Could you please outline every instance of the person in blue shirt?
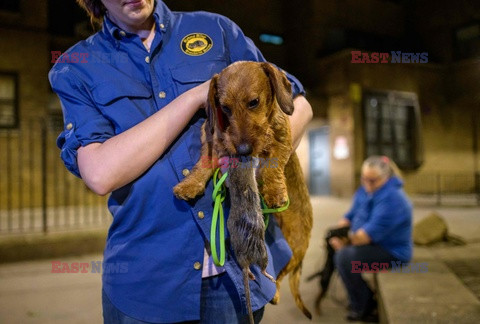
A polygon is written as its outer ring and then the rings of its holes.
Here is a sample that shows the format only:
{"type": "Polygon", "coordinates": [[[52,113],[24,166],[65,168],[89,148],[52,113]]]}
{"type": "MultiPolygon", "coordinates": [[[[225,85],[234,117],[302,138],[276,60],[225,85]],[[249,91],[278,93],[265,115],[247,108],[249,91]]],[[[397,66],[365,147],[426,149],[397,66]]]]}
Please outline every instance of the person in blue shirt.
{"type": "Polygon", "coordinates": [[[365,271],[376,272],[386,270],[386,266],[398,261],[405,263],[411,259],[413,243],[411,238],[412,224],[412,205],[402,188],[403,184],[399,176],[399,172],[394,162],[385,156],[371,156],[364,161],[361,171],[361,181],[362,185],[355,193],[351,209],[338,223],[339,227],[350,226],[348,242],[338,237],[330,238],[329,243],[335,249],[334,263],[345,285],[349,299],[349,313],[346,320],[357,321],[376,321],[376,302],[372,291],[362,277],[361,273],[365,271]]]}
{"type": "MultiPolygon", "coordinates": [[[[248,320],[241,270],[230,249],[223,267],[213,265],[209,244],[213,205],[211,198],[213,187],[210,180],[203,196],[191,203],[179,200],[173,194],[173,187],[187,175],[200,157],[200,129],[205,119],[205,108],[211,76],[238,60],[266,61],[253,42],[229,18],[206,12],[174,13],[160,0],[76,0],[93,19],[102,21],[102,29],[87,39],[76,44],[60,57],[49,73],[49,79],[62,104],[65,126],[57,141],[66,168],[82,179],[91,190],[100,195],[110,194],[108,206],[113,218],[108,234],[104,254],[102,282],[103,314],[105,323],[168,323],[189,321],[205,323],[242,323],[248,320]]],[[[291,251],[274,219],[267,228],[266,238],[269,260],[268,273],[277,275],[291,257],[291,251]]],[[[290,119],[294,144],[298,143],[313,113],[301,83],[291,75],[287,74],[292,86],[295,110],[290,119]]],[[[252,306],[257,323],[262,319],[264,307],[275,294],[275,285],[254,266],[252,271],[257,279],[250,282],[252,306]]]]}

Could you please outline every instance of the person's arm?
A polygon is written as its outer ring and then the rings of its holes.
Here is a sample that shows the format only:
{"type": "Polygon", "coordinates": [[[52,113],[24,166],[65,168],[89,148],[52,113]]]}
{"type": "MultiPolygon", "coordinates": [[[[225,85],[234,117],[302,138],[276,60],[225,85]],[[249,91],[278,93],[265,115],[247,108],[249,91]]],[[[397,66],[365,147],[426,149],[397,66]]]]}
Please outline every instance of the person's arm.
{"type": "Polygon", "coordinates": [[[359,188],[355,193],[353,198],[353,202],[351,207],[349,211],[338,221],[337,226],[339,227],[343,227],[350,226],[353,219],[358,208],[360,204],[362,190],[359,188]]]}
{"type": "MultiPolygon", "coordinates": [[[[344,238],[334,237],[330,238],[329,241],[330,245],[335,249],[333,250],[338,250],[342,248],[346,245],[348,244],[355,245],[365,245],[370,244],[372,240],[366,231],[362,228],[361,228],[355,232],[351,232],[351,230],[348,234],[348,240],[344,238]]],[[[341,219],[348,222],[348,225],[350,222],[346,219],[341,219]]],[[[340,224],[339,227],[341,226],[340,224]]]]}
{"type": "Polygon", "coordinates": [[[307,125],[311,120],[313,116],[313,113],[311,105],[303,95],[299,95],[294,98],[294,110],[293,114],[289,117],[292,137],[292,142],[294,151],[298,146],[305,131],[307,125]]]}
{"type": "Polygon", "coordinates": [[[197,110],[205,104],[209,87],[209,80],[181,95],[162,109],[145,120],[124,132],[114,136],[102,143],[92,143],[78,149],[77,163],[83,180],[90,189],[100,195],[104,195],[129,183],[145,172],[165,151],[186,126],[197,110]]]}
{"type": "Polygon", "coordinates": [[[371,242],[377,243],[392,235],[396,235],[395,231],[398,229],[398,225],[403,221],[402,213],[405,209],[402,200],[397,199],[395,192],[391,192],[379,201],[375,203],[368,221],[359,230],[365,231],[365,235],[369,237],[371,242]]]}
{"type": "Polygon", "coordinates": [[[350,226],[351,223],[350,223],[349,219],[345,218],[343,218],[339,220],[337,224],[338,227],[345,227],[350,226]]]}

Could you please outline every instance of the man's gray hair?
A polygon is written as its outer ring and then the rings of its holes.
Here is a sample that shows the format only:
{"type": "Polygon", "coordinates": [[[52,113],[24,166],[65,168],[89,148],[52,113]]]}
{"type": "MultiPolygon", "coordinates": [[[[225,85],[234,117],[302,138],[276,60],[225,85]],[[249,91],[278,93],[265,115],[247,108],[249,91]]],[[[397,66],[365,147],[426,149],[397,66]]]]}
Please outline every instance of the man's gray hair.
{"type": "Polygon", "coordinates": [[[393,176],[401,177],[399,169],[396,165],[389,157],[385,156],[370,156],[363,162],[362,169],[366,167],[371,168],[376,168],[379,172],[381,176],[389,178],[393,176]]]}

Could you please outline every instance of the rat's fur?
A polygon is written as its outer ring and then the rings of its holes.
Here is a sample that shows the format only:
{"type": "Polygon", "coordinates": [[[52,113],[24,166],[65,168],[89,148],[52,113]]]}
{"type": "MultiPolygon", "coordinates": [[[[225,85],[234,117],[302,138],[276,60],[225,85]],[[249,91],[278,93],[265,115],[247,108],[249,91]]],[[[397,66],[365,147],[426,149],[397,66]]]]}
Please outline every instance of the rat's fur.
{"type": "Polygon", "coordinates": [[[249,279],[256,280],[250,269],[250,265],[257,264],[265,275],[271,280],[275,282],[274,278],[265,272],[268,262],[268,257],[265,245],[265,229],[264,218],[260,206],[260,202],[258,188],[255,176],[255,169],[251,166],[249,162],[239,162],[235,167],[231,167],[228,172],[229,191],[230,195],[231,207],[227,224],[230,235],[230,241],[237,260],[243,271],[245,290],[249,315],[251,323],[253,323],[253,318],[250,299],[249,279]]]}

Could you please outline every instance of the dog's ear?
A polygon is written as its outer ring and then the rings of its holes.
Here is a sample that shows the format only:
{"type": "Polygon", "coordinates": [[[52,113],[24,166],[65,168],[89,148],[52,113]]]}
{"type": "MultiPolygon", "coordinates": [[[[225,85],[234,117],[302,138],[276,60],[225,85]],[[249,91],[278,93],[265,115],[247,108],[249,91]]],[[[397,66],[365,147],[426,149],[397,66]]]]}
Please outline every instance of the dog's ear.
{"type": "Polygon", "coordinates": [[[274,66],[272,64],[264,62],[262,63],[262,67],[269,79],[273,93],[276,98],[279,105],[283,112],[289,115],[293,115],[294,108],[292,94],[291,84],[284,73],[274,66]]]}
{"type": "Polygon", "coordinates": [[[215,123],[217,119],[217,115],[216,117],[217,111],[218,102],[217,93],[217,86],[218,74],[215,74],[212,78],[210,84],[210,86],[208,94],[208,104],[206,108],[206,113],[207,117],[206,124],[206,130],[210,132],[212,134],[214,133],[215,123]]]}

